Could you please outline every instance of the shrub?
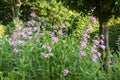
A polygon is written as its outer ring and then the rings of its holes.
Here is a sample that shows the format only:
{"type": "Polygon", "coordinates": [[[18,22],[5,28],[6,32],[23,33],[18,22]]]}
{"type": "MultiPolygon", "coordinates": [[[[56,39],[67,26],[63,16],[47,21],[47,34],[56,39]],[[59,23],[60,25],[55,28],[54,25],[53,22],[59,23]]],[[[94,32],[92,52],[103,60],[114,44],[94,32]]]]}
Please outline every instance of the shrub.
{"type": "Polygon", "coordinates": [[[5,28],[6,28],[4,25],[0,24],[0,38],[2,38],[2,36],[3,36],[5,32],[5,28]]]}

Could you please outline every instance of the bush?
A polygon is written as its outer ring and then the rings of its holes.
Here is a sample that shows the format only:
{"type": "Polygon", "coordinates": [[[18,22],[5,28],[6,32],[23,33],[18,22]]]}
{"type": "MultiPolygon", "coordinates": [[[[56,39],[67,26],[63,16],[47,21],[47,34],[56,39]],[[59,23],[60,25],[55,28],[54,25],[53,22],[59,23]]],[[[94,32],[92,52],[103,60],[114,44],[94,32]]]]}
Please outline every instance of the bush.
{"type": "Polygon", "coordinates": [[[111,49],[116,50],[114,51],[118,50],[118,45],[115,43],[117,43],[118,35],[120,35],[120,18],[116,19],[116,20],[112,18],[111,19],[108,24],[109,24],[109,42],[111,49]]]}
{"type": "Polygon", "coordinates": [[[2,36],[3,36],[5,32],[6,26],[5,26],[1,24],[0,25],[0,38],[2,38],[2,36]]]}

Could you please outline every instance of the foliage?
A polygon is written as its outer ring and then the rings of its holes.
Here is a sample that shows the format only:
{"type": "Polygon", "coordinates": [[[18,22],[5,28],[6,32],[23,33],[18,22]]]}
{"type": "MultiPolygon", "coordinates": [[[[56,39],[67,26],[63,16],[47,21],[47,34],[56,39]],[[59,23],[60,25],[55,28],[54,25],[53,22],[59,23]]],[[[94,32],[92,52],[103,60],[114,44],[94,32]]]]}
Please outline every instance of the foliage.
{"type": "MultiPolygon", "coordinates": [[[[28,4],[32,6],[33,5],[34,5],[33,7],[35,12],[37,12],[35,13],[45,21],[43,22],[47,22],[46,23],[48,30],[51,30],[51,26],[54,25],[61,25],[63,22],[68,28],[68,32],[67,30],[68,34],[69,34],[73,33],[75,29],[79,27],[79,28],[83,28],[82,27],[80,27],[84,25],[79,23],[84,23],[84,22],[86,18],[84,18],[82,17],[82,13],[80,14],[74,11],[68,9],[63,6],[61,2],[58,3],[54,1],[51,2],[47,1],[40,1],[36,2],[31,3],[33,4],[28,4]]],[[[80,30],[80,34],[79,35],[81,34],[81,29],[78,30],[80,30]]]]}
{"type": "Polygon", "coordinates": [[[0,38],[2,38],[2,36],[3,36],[5,32],[6,26],[5,26],[1,24],[0,25],[0,38]]]}
{"type": "Polygon", "coordinates": [[[111,49],[116,50],[118,50],[118,46],[117,46],[116,42],[118,38],[118,36],[120,33],[120,18],[116,19],[116,20],[112,18],[111,18],[108,24],[109,26],[109,42],[111,49]]]}
{"type": "MultiPolygon", "coordinates": [[[[26,25],[26,22],[22,23],[20,22],[14,31],[11,38],[2,38],[0,41],[0,67],[0,79],[6,80],[10,79],[11,80],[21,80],[19,79],[26,80],[54,80],[52,79],[58,80],[56,79],[65,80],[74,80],[79,79],[83,80],[87,79],[92,80],[107,79],[105,80],[115,79],[119,79],[120,75],[119,74],[119,62],[117,62],[116,66],[113,66],[113,69],[118,69],[114,71],[116,72],[112,72],[108,74],[105,73],[101,68],[102,63],[98,62],[102,59],[98,58],[97,57],[97,61],[94,53],[94,57],[90,57],[93,55],[91,48],[94,44],[88,41],[90,37],[91,36],[87,35],[87,31],[91,31],[90,27],[82,33],[85,35],[81,37],[80,40],[76,38],[65,35],[64,32],[62,34],[57,32],[63,29],[68,29],[60,25],[60,28],[52,27],[54,29],[50,31],[44,30],[45,29],[42,30],[38,27],[40,26],[36,27],[35,26],[39,25],[37,21],[34,19],[34,16],[32,16],[32,21],[33,20],[35,20],[35,23],[29,23],[31,20],[30,20],[29,20],[26,25]],[[85,46],[80,43],[82,41],[87,42],[86,44],[86,48],[84,48],[85,46]],[[85,54],[81,54],[81,50],[86,53],[85,54]]],[[[92,41],[94,41],[94,39],[99,39],[96,37],[93,39],[92,37],[92,41]]],[[[113,58],[116,59],[112,61],[115,61],[120,58],[113,58]]],[[[95,43],[97,47],[99,43],[95,43]]]]}

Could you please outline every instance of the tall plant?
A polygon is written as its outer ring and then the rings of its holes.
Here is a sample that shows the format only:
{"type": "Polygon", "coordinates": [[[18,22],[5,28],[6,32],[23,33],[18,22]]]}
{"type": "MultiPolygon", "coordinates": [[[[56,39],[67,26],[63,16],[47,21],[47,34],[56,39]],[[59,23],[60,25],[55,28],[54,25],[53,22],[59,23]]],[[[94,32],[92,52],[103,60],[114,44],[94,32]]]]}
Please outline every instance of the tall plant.
{"type": "Polygon", "coordinates": [[[104,65],[104,69],[108,72],[109,70],[110,65],[109,67],[111,52],[110,54],[109,46],[108,31],[108,27],[107,23],[112,16],[113,16],[114,14],[115,18],[119,16],[120,16],[120,0],[112,0],[106,1],[108,0],[104,1],[106,0],[67,0],[65,1],[59,0],[57,1],[62,1],[65,5],[69,5],[71,9],[75,9],[74,10],[85,12],[83,13],[88,14],[92,13],[92,15],[97,17],[99,21],[100,26],[99,27],[99,32],[100,36],[102,33],[104,36],[104,40],[106,48],[106,50],[107,54],[105,58],[103,60],[107,63],[104,65]]]}

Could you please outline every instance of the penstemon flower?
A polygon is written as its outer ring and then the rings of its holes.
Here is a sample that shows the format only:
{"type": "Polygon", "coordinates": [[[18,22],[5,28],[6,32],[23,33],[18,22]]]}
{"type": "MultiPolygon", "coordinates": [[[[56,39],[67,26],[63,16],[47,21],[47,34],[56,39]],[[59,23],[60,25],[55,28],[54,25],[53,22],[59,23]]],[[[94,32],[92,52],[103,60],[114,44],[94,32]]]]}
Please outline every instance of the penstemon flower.
{"type": "Polygon", "coordinates": [[[56,37],[52,37],[52,41],[53,43],[57,43],[58,42],[58,38],[56,37]]]}
{"type": "Polygon", "coordinates": [[[106,47],[105,45],[100,45],[100,46],[104,51],[106,47]]]}
{"type": "Polygon", "coordinates": [[[19,52],[20,51],[16,48],[14,48],[13,51],[14,53],[18,54],[19,52]]]}
{"type": "Polygon", "coordinates": [[[86,46],[86,42],[82,41],[80,43],[82,48],[86,48],[87,44],[86,46]]]}
{"type": "Polygon", "coordinates": [[[61,24],[61,28],[66,28],[66,25],[65,24],[61,24]]]}
{"type": "Polygon", "coordinates": [[[98,40],[94,40],[94,43],[95,45],[99,45],[100,41],[98,40]]]}
{"type": "Polygon", "coordinates": [[[91,37],[87,34],[84,34],[83,37],[86,41],[87,40],[91,37]]]}
{"type": "Polygon", "coordinates": [[[86,56],[86,53],[82,51],[80,51],[79,54],[81,56],[86,56]]]}
{"type": "Polygon", "coordinates": [[[68,70],[64,70],[63,72],[64,76],[67,76],[69,72],[68,70]]]}
{"type": "Polygon", "coordinates": [[[93,23],[91,24],[95,24],[96,23],[96,19],[97,18],[93,17],[89,20],[93,23]]]}
{"type": "Polygon", "coordinates": [[[92,54],[92,59],[95,63],[98,57],[96,54],[92,54]]]}
{"type": "Polygon", "coordinates": [[[40,53],[46,58],[50,58],[50,55],[46,53],[40,53]]]}
{"type": "Polygon", "coordinates": [[[32,17],[36,17],[36,13],[34,12],[33,12],[29,15],[32,17]]]}

